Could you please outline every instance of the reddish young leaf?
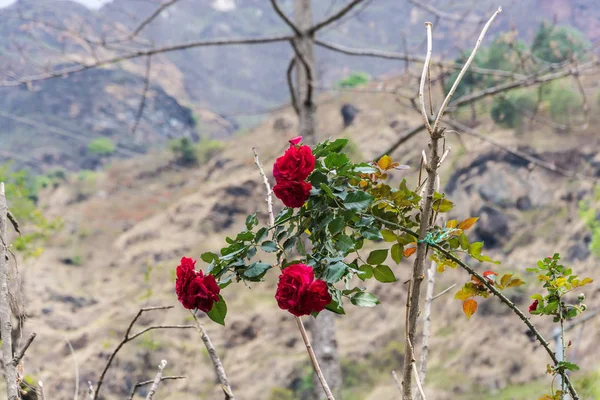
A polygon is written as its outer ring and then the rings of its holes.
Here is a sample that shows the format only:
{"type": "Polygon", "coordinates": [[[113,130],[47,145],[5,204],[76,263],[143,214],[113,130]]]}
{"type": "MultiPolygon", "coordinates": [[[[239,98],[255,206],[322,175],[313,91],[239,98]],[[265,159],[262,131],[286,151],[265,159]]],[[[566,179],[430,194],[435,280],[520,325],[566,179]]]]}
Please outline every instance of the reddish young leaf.
{"type": "Polygon", "coordinates": [[[468,299],[463,302],[463,310],[468,319],[475,313],[478,307],[478,303],[474,300],[472,299],[468,299]]]}
{"type": "Polygon", "coordinates": [[[404,257],[407,258],[414,254],[416,251],[417,250],[416,247],[409,247],[411,248],[406,248],[403,253],[404,257]]]}

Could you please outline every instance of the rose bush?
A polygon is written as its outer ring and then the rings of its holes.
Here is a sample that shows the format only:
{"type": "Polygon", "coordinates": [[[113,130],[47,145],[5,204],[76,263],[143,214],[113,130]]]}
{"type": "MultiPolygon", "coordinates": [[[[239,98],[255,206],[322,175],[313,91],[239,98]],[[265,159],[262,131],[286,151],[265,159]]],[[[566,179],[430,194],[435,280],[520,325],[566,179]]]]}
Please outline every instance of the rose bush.
{"type": "Polygon", "coordinates": [[[280,308],[288,311],[296,316],[308,315],[314,312],[320,312],[332,301],[332,297],[328,292],[328,288],[326,282],[314,279],[314,271],[309,265],[300,264],[293,264],[284,269],[280,275],[275,298],[280,308]]]}

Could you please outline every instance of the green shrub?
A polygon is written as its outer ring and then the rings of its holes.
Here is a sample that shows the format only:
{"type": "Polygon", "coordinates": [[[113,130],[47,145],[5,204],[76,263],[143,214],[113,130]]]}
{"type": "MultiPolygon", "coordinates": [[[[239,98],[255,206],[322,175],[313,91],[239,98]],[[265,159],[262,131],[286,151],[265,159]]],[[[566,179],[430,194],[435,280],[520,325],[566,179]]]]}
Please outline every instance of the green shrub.
{"type": "Polygon", "coordinates": [[[295,400],[296,398],[293,391],[290,390],[286,388],[280,387],[276,387],[271,389],[268,399],[271,400],[295,400]]]}
{"type": "Polygon", "coordinates": [[[492,107],[490,111],[491,117],[495,123],[506,127],[520,130],[524,127],[524,122],[527,118],[527,114],[535,111],[536,104],[536,100],[534,96],[530,91],[524,90],[517,90],[509,92],[506,96],[499,97],[494,100],[492,107]]]}
{"type": "Polygon", "coordinates": [[[558,124],[567,125],[571,123],[573,118],[581,114],[582,110],[583,101],[579,93],[578,93],[566,83],[557,83],[552,85],[549,91],[549,94],[546,100],[548,102],[549,108],[548,109],[552,120],[558,124]]]}
{"type": "Polygon", "coordinates": [[[170,148],[172,152],[175,157],[175,161],[179,164],[183,166],[193,166],[198,165],[199,161],[193,143],[187,138],[179,138],[181,139],[176,139],[170,142],[170,148]]]}
{"type": "Polygon", "coordinates": [[[225,147],[225,145],[223,142],[216,140],[208,139],[206,140],[202,140],[196,145],[197,149],[197,159],[200,164],[205,164],[217,155],[221,153],[225,147]]]}
{"type": "Polygon", "coordinates": [[[531,48],[533,55],[544,61],[548,62],[557,63],[565,61],[575,56],[579,56],[583,55],[590,44],[582,32],[572,27],[564,26],[556,26],[547,22],[543,22],[540,26],[536,34],[531,48]]]}
{"type": "Polygon", "coordinates": [[[88,144],[87,149],[89,153],[101,156],[108,156],[112,154],[116,151],[116,146],[112,140],[108,138],[104,137],[100,137],[93,140],[88,144]]]}
{"type": "Polygon", "coordinates": [[[356,72],[345,78],[341,80],[337,83],[337,86],[343,88],[354,88],[365,84],[369,82],[370,78],[368,74],[360,72],[356,72]]]}

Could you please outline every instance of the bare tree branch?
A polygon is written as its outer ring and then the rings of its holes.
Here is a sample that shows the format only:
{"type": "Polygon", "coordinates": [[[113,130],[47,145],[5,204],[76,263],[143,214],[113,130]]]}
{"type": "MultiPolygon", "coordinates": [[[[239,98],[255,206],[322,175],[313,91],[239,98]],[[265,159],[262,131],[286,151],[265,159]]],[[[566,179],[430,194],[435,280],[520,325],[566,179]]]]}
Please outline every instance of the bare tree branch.
{"type": "Polygon", "coordinates": [[[17,353],[12,361],[12,363],[15,367],[18,366],[18,365],[25,354],[25,353],[35,338],[36,337],[36,333],[31,333],[31,334],[26,342],[23,346],[17,353]]]}
{"type": "Polygon", "coordinates": [[[291,100],[291,103],[296,115],[300,115],[300,112],[296,92],[293,81],[293,71],[296,64],[296,59],[294,56],[291,60],[288,66],[286,73],[287,82],[291,100]]]}
{"type": "Polygon", "coordinates": [[[295,40],[291,40],[290,42],[295,52],[297,57],[300,61],[304,68],[306,72],[307,80],[307,87],[306,98],[301,100],[303,104],[308,105],[313,104],[313,85],[314,81],[313,67],[300,50],[295,40]]]}
{"type": "MultiPolygon", "coordinates": [[[[145,106],[146,105],[147,95],[149,89],[150,83],[150,77],[152,62],[152,56],[148,56],[146,62],[146,70],[144,80],[144,85],[141,98],[139,107],[136,115],[134,124],[131,130],[131,133],[135,138],[138,127],[143,115],[145,106]]],[[[137,140],[135,141],[141,142],[141,140],[137,140]]]]}
{"type": "Polygon", "coordinates": [[[145,19],[130,33],[124,37],[108,41],[103,41],[103,44],[117,43],[131,40],[137,36],[140,32],[160,15],[163,11],[177,3],[177,2],[181,0],[170,0],[161,4],[150,16],[145,19]]]}
{"type": "Polygon", "coordinates": [[[134,325],[142,314],[145,312],[157,310],[164,310],[173,308],[173,306],[158,306],[156,307],[151,307],[141,308],[133,319],[128,327],[122,340],[111,354],[100,376],[95,389],[90,395],[91,400],[97,400],[103,383],[104,378],[112,363],[116,355],[125,344],[133,340],[146,332],[157,329],[186,329],[195,328],[195,325],[161,325],[151,326],[135,334],[130,336],[131,331],[134,325]]]}
{"type": "Polygon", "coordinates": [[[439,109],[438,114],[433,125],[433,132],[437,129],[446,109],[458,86],[468,69],[474,59],[477,52],[490,26],[496,17],[503,9],[499,8],[497,10],[488,21],[482,30],[480,35],[472,51],[463,68],[459,73],[456,79],[439,109]]]}
{"type": "MultiPolygon", "coordinates": [[[[421,63],[425,63],[425,57],[410,55],[406,53],[398,53],[378,50],[364,49],[357,49],[325,41],[320,39],[316,39],[315,44],[326,49],[350,56],[371,57],[392,60],[397,60],[409,62],[421,63]]],[[[524,79],[524,75],[508,71],[489,69],[477,67],[471,67],[470,72],[478,74],[515,79],[524,79]]],[[[432,65],[442,68],[449,68],[458,70],[462,69],[462,65],[453,62],[431,61],[432,65]]]]}
{"type": "Polygon", "coordinates": [[[232,389],[230,385],[224,368],[220,359],[217,354],[215,349],[208,335],[203,326],[198,319],[193,311],[190,311],[196,323],[196,327],[197,331],[201,334],[201,338],[208,352],[218,378],[221,383],[222,388],[226,396],[226,400],[235,400],[234,395],[232,389]]]}
{"type": "Polygon", "coordinates": [[[554,165],[516,149],[512,149],[486,136],[479,133],[455,120],[446,120],[447,124],[464,133],[477,138],[490,144],[506,152],[531,163],[541,168],[568,178],[591,182],[595,182],[598,178],[591,176],[589,176],[572,171],[559,168],[554,165]]]}
{"type": "Polygon", "coordinates": [[[425,84],[428,80],[431,56],[432,52],[432,25],[430,22],[426,22],[425,24],[427,36],[427,51],[422,74],[421,76],[419,90],[419,100],[421,108],[421,114],[426,128],[429,133],[433,134],[432,128],[429,122],[429,117],[427,113],[425,103],[424,96],[424,92],[425,84]]]}
{"type": "MultiPolygon", "coordinates": [[[[146,380],[148,381],[144,381],[136,383],[132,389],[132,390],[127,400],[133,400],[135,394],[140,387],[152,384],[155,380],[146,380]]],[[[161,381],[186,379],[186,377],[184,376],[163,376],[162,378],[161,376],[161,381]]]]}
{"type": "Polygon", "coordinates": [[[440,19],[457,22],[478,23],[483,23],[485,20],[484,16],[480,18],[474,16],[466,15],[462,15],[443,12],[432,6],[416,0],[407,0],[411,3],[417,7],[427,11],[431,13],[440,19]]]}
{"type": "Polygon", "coordinates": [[[167,360],[162,360],[159,365],[158,367],[158,371],[150,389],[146,397],[146,400],[152,400],[162,380],[163,372],[167,364],[167,360]]]}
{"type": "Polygon", "coordinates": [[[292,29],[296,36],[302,36],[303,34],[299,28],[288,18],[286,14],[282,11],[277,2],[277,0],[270,0],[272,6],[279,17],[292,29]]]}
{"type": "Polygon", "coordinates": [[[349,12],[364,0],[352,0],[351,2],[337,12],[332,15],[324,20],[314,25],[308,32],[310,36],[314,35],[318,31],[323,28],[341,18],[349,12]]]}
{"type": "Polygon", "coordinates": [[[0,86],[19,86],[28,83],[66,76],[75,73],[116,63],[122,61],[134,59],[142,57],[201,47],[229,46],[234,45],[252,45],[273,43],[289,41],[294,37],[287,35],[274,36],[258,38],[226,39],[219,39],[204,41],[196,41],[136,51],[86,64],[69,67],[41,74],[22,77],[17,80],[0,81],[0,86]]]}

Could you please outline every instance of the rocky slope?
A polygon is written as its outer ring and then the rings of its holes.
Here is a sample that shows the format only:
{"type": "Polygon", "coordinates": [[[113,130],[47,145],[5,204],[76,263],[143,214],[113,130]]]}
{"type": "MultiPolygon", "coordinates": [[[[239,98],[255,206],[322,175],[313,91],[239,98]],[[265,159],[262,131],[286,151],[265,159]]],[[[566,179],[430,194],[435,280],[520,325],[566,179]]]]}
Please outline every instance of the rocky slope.
{"type": "MultiPolygon", "coordinates": [[[[236,233],[248,213],[259,211],[262,222],[266,219],[263,187],[253,163],[251,148],[255,145],[267,167],[283,151],[296,128],[292,110],[284,110],[268,118],[252,132],[228,141],[225,150],[206,164],[189,170],[173,165],[168,154],[159,152],[114,163],[90,183],[73,182],[44,193],[46,213],[65,219],[65,229],[50,242],[40,260],[23,262],[20,267],[25,283],[29,317],[23,336],[34,330],[38,335],[25,360],[25,373],[34,380],[43,379],[47,394],[55,398],[69,398],[75,389],[75,367],[66,340],[74,346],[78,369],[80,396],[85,396],[88,381],[94,381],[140,306],[175,305],[173,310],[152,312],[140,320],[139,329],[155,324],[190,324],[190,316],[178,305],[173,292],[174,269],[181,255],[197,257],[204,251],[221,248],[226,235],[236,233]]],[[[596,208],[591,183],[568,180],[525,163],[475,139],[449,134],[447,145],[453,149],[442,171],[448,195],[456,204],[456,217],[482,216],[474,234],[488,243],[491,255],[503,262],[498,271],[518,271],[530,284],[511,292],[512,299],[526,308],[535,278],[524,269],[557,250],[582,274],[597,277],[596,258],[589,252],[593,234],[580,215],[582,202],[596,208]]],[[[494,299],[484,300],[475,316],[469,322],[463,317],[460,303],[449,294],[434,302],[433,333],[426,390],[432,399],[532,399],[548,391],[550,380],[544,373],[547,357],[530,342],[522,325],[494,299]]],[[[288,399],[291,392],[301,393],[309,375],[307,357],[291,315],[279,310],[273,298],[276,274],[272,273],[265,284],[248,287],[231,285],[225,292],[230,310],[226,328],[203,320],[219,351],[239,399],[288,399]]],[[[397,399],[397,391],[389,371],[401,368],[403,357],[403,311],[410,264],[405,261],[393,268],[400,280],[390,285],[373,284],[371,289],[383,303],[372,310],[350,308],[347,315],[337,319],[346,388],[345,399],[397,399]]],[[[196,330],[155,331],[126,345],[107,376],[103,390],[104,399],[125,398],[134,382],[151,378],[161,358],[169,360],[168,375],[187,375],[187,380],[165,383],[160,392],[162,399],[222,398],[207,356],[196,330]]],[[[390,96],[382,94],[359,97],[350,93],[320,98],[319,119],[320,137],[349,137],[356,146],[354,157],[368,159],[378,154],[407,127],[419,122],[419,116],[402,112],[390,96]],[[360,111],[351,125],[344,130],[339,108],[350,102],[360,111]]],[[[494,129],[494,139],[511,146],[530,144],[540,157],[563,168],[599,176],[600,166],[595,153],[600,145],[592,130],[560,136],[541,126],[520,137],[507,130],[494,129]]],[[[579,385],[592,381],[599,368],[596,339],[600,320],[590,320],[581,335],[570,334],[574,344],[571,354],[586,372],[573,375],[579,385]]],[[[414,184],[421,151],[427,144],[423,133],[392,154],[395,159],[414,168],[409,172],[397,172],[392,178],[397,181],[404,177],[414,184]]],[[[438,291],[469,279],[461,271],[450,270],[438,277],[438,291]]],[[[585,290],[590,311],[600,308],[599,287],[596,283],[585,290]]],[[[595,399],[587,383],[584,399],[595,399]]],[[[543,333],[550,335],[551,326],[540,322],[543,333]]],[[[477,128],[483,131],[493,128],[485,123],[477,128]]]]}

